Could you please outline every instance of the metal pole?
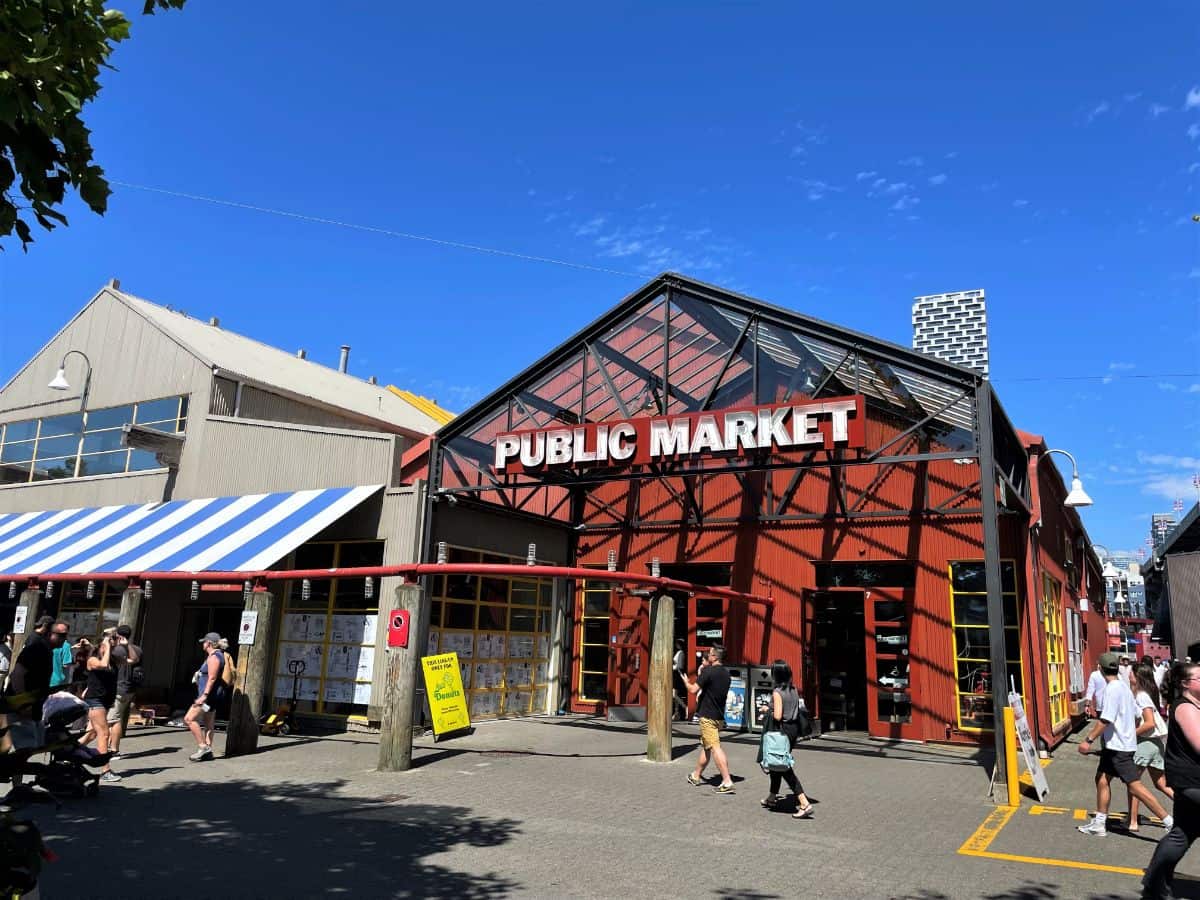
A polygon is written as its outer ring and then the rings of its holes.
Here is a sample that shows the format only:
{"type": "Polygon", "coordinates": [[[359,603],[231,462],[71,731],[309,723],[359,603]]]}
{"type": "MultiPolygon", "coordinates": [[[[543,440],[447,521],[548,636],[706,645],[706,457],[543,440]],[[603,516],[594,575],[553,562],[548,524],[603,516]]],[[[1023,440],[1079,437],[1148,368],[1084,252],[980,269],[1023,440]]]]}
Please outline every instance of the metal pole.
{"type": "Polygon", "coordinates": [[[1005,735],[1003,727],[1008,685],[1000,547],[994,452],[992,409],[992,390],[989,382],[979,381],[975,391],[978,455],[980,470],[984,556],[986,581],[995,757],[994,798],[1006,798],[1007,790],[1001,788],[1013,774],[1007,772],[1005,735]]]}

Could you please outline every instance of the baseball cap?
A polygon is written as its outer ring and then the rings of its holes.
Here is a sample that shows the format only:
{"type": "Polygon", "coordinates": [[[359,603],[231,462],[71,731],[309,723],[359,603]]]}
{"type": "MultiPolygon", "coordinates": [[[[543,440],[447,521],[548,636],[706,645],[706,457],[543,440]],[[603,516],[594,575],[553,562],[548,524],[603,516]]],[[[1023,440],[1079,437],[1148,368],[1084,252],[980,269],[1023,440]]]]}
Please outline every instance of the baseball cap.
{"type": "Polygon", "coordinates": [[[116,629],[116,633],[122,637],[128,638],[132,636],[132,630],[129,625],[121,624],[116,629]]]}
{"type": "Polygon", "coordinates": [[[1115,653],[1111,652],[1107,652],[1100,655],[1098,662],[1100,667],[1103,672],[1117,672],[1120,665],[1120,657],[1115,653]]]}
{"type": "Polygon", "coordinates": [[[217,633],[213,632],[209,632],[200,639],[199,643],[203,643],[207,642],[215,644],[221,640],[221,636],[217,633]]]}

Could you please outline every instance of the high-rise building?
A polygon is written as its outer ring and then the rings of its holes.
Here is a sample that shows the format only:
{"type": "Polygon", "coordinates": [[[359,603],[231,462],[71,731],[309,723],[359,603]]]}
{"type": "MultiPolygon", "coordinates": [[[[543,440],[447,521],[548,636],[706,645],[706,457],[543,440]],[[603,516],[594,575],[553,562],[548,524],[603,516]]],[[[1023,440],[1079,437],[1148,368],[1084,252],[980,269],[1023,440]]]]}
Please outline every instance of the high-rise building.
{"type": "Polygon", "coordinates": [[[913,339],[914,349],[946,361],[978,370],[986,377],[989,372],[989,351],[985,291],[981,289],[915,297],[912,309],[913,339]]]}
{"type": "Polygon", "coordinates": [[[1152,515],[1150,531],[1150,536],[1153,546],[1157,548],[1174,528],[1178,521],[1176,515],[1172,513],[1157,513],[1152,515]]]}

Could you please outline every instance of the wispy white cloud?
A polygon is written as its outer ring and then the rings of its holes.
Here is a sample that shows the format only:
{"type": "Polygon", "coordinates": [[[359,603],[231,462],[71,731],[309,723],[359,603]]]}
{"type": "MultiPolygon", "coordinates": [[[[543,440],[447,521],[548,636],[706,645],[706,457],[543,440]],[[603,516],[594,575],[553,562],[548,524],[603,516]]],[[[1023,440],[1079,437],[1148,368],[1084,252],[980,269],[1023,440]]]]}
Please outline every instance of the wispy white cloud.
{"type": "Polygon", "coordinates": [[[1187,392],[1190,393],[1200,393],[1200,383],[1193,383],[1188,387],[1187,392]]]}
{"type": "Polygon", "coordinates": [[[923,167],[925,163],[924,157],[917,155],[913,155],[898,161],[898,165],[906,167],[923,167]]]}
{"type": "Polygon", "coordinates": [[[903,211],[910,209],[920,203],[919,197],[911,195],[902,195],[891,207],[892,210],[903,211]]]}
{"type": "Polygon", "coordinates": [[[1131,92],[1123,94],[1122,99],[1127,103],[1132,103],[1138,100],[1143,96],[1143,92],[1131,92]]]}
{"type": "Polygon", "coordinates": [[[1200,278],[1200,267],[1193,267],[1190,271],[1188,275],[1188,279],[1196,279],[1200,278]]]}
{"type": "Polygon", "coordinates": [[[1193,86],[1188,92],[1185,98],[1184,109],[1190,109],[1200,107],[1200,86],[1193,86]]]}
{"type": "Polygon", "coordinates": [[[1158,389],[1165,392],[1173,392],[1178,391],[1178,385],[1168,382],[1158,382],[1157,385],[1158,389]]]}
{"type": "Polygon", "coordinates": [[[1200,162],[1194,162],[1189,165],[1187,169],[1187,173],[1191,174],[1200,169],[1200,162]]]}
{"type": "Polygon", "coordinates": [[[878,173],[875,171],[859,171],[855,177],[856,181],[860,182],[877,177],[878,173]]]}
{"type": "Polygon", "coordinates": [[[979,188],[981,192],[991,192],[997,190],[999,186],[999,182],[991,181],[983,184],[979,188]]]}
{"type": "Polygon", "coordinates": [[[598,234],[600,230],[606,223],[606,219],[602,216],[597,216],[576,227],[574,235],[582,237],[598,234]]]}
{"type": "Polygon", "coordinates": [[[1120,371],[1129,371],[1136,368],[1136,364],[1125,362],[1115,361],[1109,363],[1108,367],[1109,371],[1119,372],[1120,371]]]}
{"type": "Polygon", "coordinates": [[[942,173],[931,176],[927,181],[932,185],[943,185],[947,180],[948,175],[942,173]]]}
{"type": "Polygon", "coordinates": [[[839,232],[835,231],[831,231],[827,233],[826,238],[827,241],[831,241],[835,239],[839,236],[839,232]]]}
{"type": "Polygon", "coordinates": [[[1188,128],[1186,134],[1189,139],[1194,140],[1200,137],[1200,123],[1192,123],[1188,128]]]}
{"type": "Polygon", "coordinates": [[[1111,110],[1111,105],[1106,101],[1101,101],[1093,107],[1088,113],[1086,119],[1088,124],[1091,124],[1095,119],[1111,110]]]}
{"type": "Polygon", "coordinates": [[[1012,202],[1013,207],[1019,208],[1027,206],[1029,203],[1029,201],[1025,199],[1017,199],[1012,202]]]}
{"type": "Polygon", "coordinates": [[[958,151],[950,151],[944,155],[944,159],[953,159],[957,158],[959,154],[958,151]]]}
{"type": "Polygon", "coordinates": [[[1157,475],[1150,478],[1143,487],[1142,492],[1146,494],[1172,500],[1190,495],[1194,488],[1191,483],[1191,477],[1186,475],[1157,475]]]}
{"type": "Polygon", "coordinates": [[[811,201],[819,201],[832,192],[841,192],[843,188],[825,182],[819,179],[803,179],[801,182],[805,188],[807,198],[811,201]]]}
{"type": "Polygon", "coordinates": [[[1193,470],[1200,468],[1200,458],[1196,457],[1157,453],[1148,453],[1140,450],[1137,455],[1138,462],[1144,465],[1193,470]]]}
{"type": "Polygon", "coordinates": [[[1149,115],[1155,119],[1170,111],[1170,107],[1157,103],[1151,103],[1149,107],[1149,115]]]}

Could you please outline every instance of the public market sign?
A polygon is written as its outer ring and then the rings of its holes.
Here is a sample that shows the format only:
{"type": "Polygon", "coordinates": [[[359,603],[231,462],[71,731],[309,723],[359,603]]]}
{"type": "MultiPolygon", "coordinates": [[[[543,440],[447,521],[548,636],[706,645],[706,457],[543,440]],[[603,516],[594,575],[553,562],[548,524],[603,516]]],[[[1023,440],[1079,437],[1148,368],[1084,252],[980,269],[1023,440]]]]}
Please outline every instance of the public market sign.
{"type": "Polygon", "coordinates": [[[554,427],[499,434],[494,443],[496,473],[506,473],[583,466],[622,466],[721,455],[743,455],[748,452],[865,447],[865,397],[856,396],[668,416],[648,416],[588,424],[572,428],[554,427]]]}

